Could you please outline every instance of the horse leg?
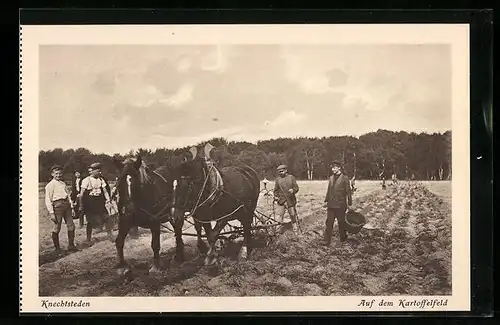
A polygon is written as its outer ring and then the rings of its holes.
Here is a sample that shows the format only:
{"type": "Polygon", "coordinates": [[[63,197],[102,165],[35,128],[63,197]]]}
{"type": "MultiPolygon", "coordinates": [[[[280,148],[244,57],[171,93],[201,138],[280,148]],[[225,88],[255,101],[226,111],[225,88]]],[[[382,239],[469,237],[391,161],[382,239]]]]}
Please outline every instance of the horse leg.
{"type": "Polygon", "coordinates": [[[130,220],[124,219],[120,219],[119,222],[119,227],[118,234],[115,240],[115,244],[117,251],[117,259],[118,261],[115,267],[116,268],[127,268],[129,267],[125,261],[124,258],[124,245],[125,239],[132,225],[131,224],[130,220]]]}
{"type": "Polygon", "coordinates": [[[248,256],[251,251],[251,242],[252,238],[251,231],[252,215],[245,214],[244,219],[239,221],[242,223],[244,235],[243,245],[242,246],[239,253],[238,258],[243,260],[247,259],[248,256]]]}
{"type": "Polygon", "coordinates": [[[202,225],[205,230],[208,239],[208,235],[211,231],[211,227],[209,223],[205,224],[203,224],[197,221],[195,221],[195,227],[197,234],[197,247],[198,249],[201,254],[205,254],[208,252],[208,248],[202,238],[202,225]],[[210,228],[210,231],[207,231],[207,224],[210,228]]]}
{"type": "Polygon", "coordinates": [[[150,272],[160,271],[162,267],[161,265],[160,258],[160,235],[161,233],[160,228],[160,224],[154,223],[156,224],[151,225],[151,232],[152,236],[151,241],[151,249],[152,247],[154,257],[153,258],[153,264],[149,271],[150,272]]]}
{"type": "Polygon", "coordinates": [[[208,234],[207,235],[209,243],[209,250],[205,259],[205,265],[210,266],[208,265],[213,265],[216,261],[217,253],[215,245],[219,235],[221,231],[225,226],[227,223],[227,221],[217,221],[216,225],[215,226],[212,231],[208,234]]]}
{"type": "Polygon", "coordinates": [[[182,228],[184,223],[184,219],[182,218],[178,218],[172,221],[171,220],[172,227],[173,225],[176,241],[176,251],[174,259],[178,262],[183,262],[184,260],[184,243],[182,237],[182,228]]]}

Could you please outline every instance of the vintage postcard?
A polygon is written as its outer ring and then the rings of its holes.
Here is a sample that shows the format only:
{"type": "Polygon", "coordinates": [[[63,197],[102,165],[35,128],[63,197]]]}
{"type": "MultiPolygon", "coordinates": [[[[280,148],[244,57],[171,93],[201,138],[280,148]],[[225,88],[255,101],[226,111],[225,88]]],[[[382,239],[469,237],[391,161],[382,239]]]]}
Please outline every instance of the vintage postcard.
{"type": "Polygon", "coordinates": [[[191,312],[466,311],[470,310],[469,187],[469,25],[427,24],[341,25],[197,25],[21,26],[21,193],[20,311],[24,313],[97,312],[191,312]]]}

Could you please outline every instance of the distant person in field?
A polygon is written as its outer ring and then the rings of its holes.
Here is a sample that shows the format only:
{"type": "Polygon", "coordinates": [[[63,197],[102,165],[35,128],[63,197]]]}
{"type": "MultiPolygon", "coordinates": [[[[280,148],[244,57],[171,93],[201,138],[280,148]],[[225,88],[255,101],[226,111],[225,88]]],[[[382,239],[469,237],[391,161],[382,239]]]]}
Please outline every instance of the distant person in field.
{"type": "Polygon", "coordinates": [[[102,178],[100,169],[102,164],[98,163],[93,163],[89,169],[89,176],[84,179],[81,186],[80,197],[80,209],[85,213],[87,220],[87,225],[86,229],[87,241],[92,245],[92,230],[102,228],[105,224],[109,239],[112,239],[112,229],[110,225],[108,212],[107,212],[105,204],[110,201],[109,186],[106,181],[102,178]]]}
{"type": "Polygon", "coordinates": [[[52,240],[57,254],[61,253],[59,239],[59,235],[63,221],[66,223],[68,234],[68,251],[76,251],[77,249],[74,244],[75,232],[75,228],[73,220],[73,216],[75,215],[73,204],[70,198],[70,193],[68,193],[65,182],[62,179],[62,167],[58,165],[54,165],[51,169],[52,180],[45,186],[45,203],[51,220],[54,224],[52,231],[52,240]]]}
{"type": "Polygon", "coordinates": [[[342,164],[338,161],[334,161],[332,164],[332,170],[333,174],[329,179],[325,202],[327,209],[326,229],[325,230],[322,244],[326,246],[330,245],[331,241],[334,222],[337,218],[339,233],[341,243],[347,239],[347,233],[345,223],[345,216],[347,207],[352,205],[352,197],[349,179],[342,171],[342,164]]]}
{"type": "Polygon", "coordinates": [[[294,176],[288,173],[286,165],[281,165],[277,168],[278,176],[275,181],[274,193],[275,199],[277,203],[277,209],[276,213],[282,223],[283,221],[285,211],[288,211],[291,219],[293,232],[296,233],[298,232],[298,224],[296,206],[297,202],[296,195],[298,193],[299,189],[298,185],[294,176]]]}
{"type": "Polygon", "coordinates": [[[397,181],[398,183],[397,177],[395,173],[393,173],[392,176],[392,180],[393,184],[397,184],[397,181]]]}
{"type": "Polygon", "coordinates": [[[80,172],[79,171],[75,171],[74,176],[71,183],[71,200],[72,200],[75,212],[77,215],[79,220],[79,224],[80,228],[83,228],[84,224],[84,214],[80,211],[79,206],[79,202],[80,202],[79,198],[80,194],[81,186],[83,179],[80,172]]]}

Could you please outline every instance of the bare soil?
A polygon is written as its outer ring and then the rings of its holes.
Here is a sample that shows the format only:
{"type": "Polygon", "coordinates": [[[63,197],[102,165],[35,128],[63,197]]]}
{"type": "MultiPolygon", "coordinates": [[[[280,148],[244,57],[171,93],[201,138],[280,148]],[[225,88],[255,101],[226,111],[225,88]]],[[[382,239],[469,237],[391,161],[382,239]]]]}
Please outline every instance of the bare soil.
{"type": "MultiPolygon", "coordinates": [[[[365,216],[368,222],[362,230],[343,244],[338,241],[336,224],[334,230],[334,240],[330,248],[319,245],[327,212],[322,206],[327,181],[299,182],[300,189],[298,211],[302,221],[302,233],[296,237],[286,226],[282,234],[266,245],[266,238],[257,232],[249,261],[237,261],[237,255],[241,242],[230,243],[221,250],[219,263],[211,267],[203,266],[203,258],[196,249],[194,237],[185,237],[186,249],[186,261],[179,264],[173,262],[174,242],[172,233],[163,233],[161,239],[163,272],[149,273],[152,257],[149,231],[141,230],[137,238],[128,237],[125,246],[125,257],[132,267],[132,272],[125,276],[119,275],[113,267],[116,262],[114,244],[105,238],[105,233],[97,234],[97,243],[90,247],[83,245],[85,229],[77,229],[77,241],[81,251],[60,257],[53,255],[50,237],[50,223],[42,212],[40,219],[39,291],[41,296],[265,296],[290,295],[451,295],[451,182],[442,182],[430,186],[423,182],[401,182],[382,191],[379,182],[356,182],[359,189],[354,196],[354,208],[365,216]]],[[[272,214],[272,204],[262,195],[258,209],[267,214],[272,214]]],[[[67,243],[64,225],[60,239],[63,247],[67,243]]],[[[43,195],[41,191],[40,203],[43,210],[43,195]]]]}

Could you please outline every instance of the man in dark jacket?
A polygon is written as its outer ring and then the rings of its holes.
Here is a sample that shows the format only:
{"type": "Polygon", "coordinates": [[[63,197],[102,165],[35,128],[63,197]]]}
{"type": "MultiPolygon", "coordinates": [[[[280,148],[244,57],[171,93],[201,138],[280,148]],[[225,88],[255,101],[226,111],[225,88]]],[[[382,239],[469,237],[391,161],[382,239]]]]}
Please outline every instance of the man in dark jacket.
{"type": "Polygon", "coordinates": [[[276,215],[280,218],[279,221],[283,222],[285,211],[288,211],[291,219],[292,227],[294,233],[298,233],[298,222],[297,217],[296,206],[297,202],[296,195],[299,190],[298,185],[294,176],[290,174],[288,174],[286,165],[281,165],[277,168],[278,176],[275,180],[274,194],[277,204],[276,211],[276,215]]]}
{"type": "Polygon", "coordinates": [[[345,229],[345,217],[347,206],[352,206],[352,197],[349,179],[342,171],[342,164],[338,161],[334,161],[332,164],[332,170],[333,174],[329,179],[329,181],[325,201],[327,209],[327,214],[326,227],[323,240],[323,245],[328,246],[331,242],[333,227],[336,218],[338,221],[338,225],[340,241],[344,242],[347,238],[347,233],[345,229]]]}
{"type": "Polygon", "coordinates": [[[80,228],[83,228],[84,224],[84,214],[80,211],[79,207],[79,203],[80,203],[79,197],[81,186],[83,179],[79,171],[75,171],[74,176],[71,183],[71,199],[74,205],[76,214],[77,214],[79,220],[79,224],[80,228]]]}

